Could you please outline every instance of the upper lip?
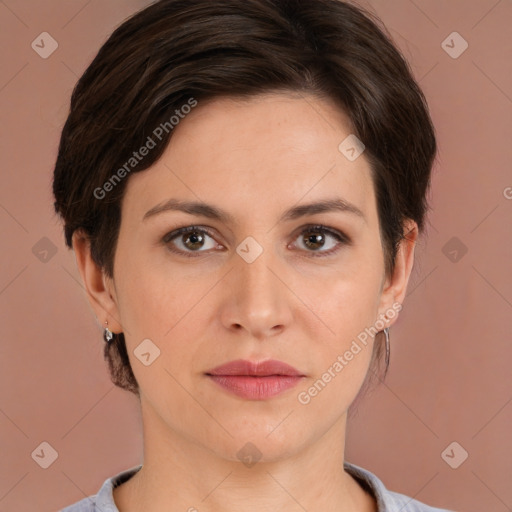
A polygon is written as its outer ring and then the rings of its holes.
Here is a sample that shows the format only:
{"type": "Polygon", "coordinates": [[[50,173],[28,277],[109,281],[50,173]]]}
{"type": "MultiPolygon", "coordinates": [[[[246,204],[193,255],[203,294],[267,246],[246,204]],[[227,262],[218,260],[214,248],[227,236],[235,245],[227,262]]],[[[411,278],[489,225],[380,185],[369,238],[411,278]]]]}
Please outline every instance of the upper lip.
{"type": "Polygon", "coordinates": [[[234,376],[238,375],[243,376],[269,376],[273,375],[292,376],[305,376],[295,368],[283,362],[276,360],[268,360],[257,362],[239,359],[226,363],[208,371],[206,375],[227,375],[234,376]]]}

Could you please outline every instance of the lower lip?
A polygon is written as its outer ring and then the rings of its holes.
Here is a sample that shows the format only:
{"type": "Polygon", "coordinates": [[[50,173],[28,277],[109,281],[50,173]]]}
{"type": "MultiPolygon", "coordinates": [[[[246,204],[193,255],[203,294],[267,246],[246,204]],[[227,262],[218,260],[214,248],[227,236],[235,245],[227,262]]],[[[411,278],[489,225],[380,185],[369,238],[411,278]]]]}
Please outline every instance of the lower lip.
{"type": "Polygon", "coordinates": [[[281,376],[277,375],[261,377],[247,376],[215,375],[208,375],[212,380],[225,389],[242,398],[256,400],[264,400],[277,395],[295,386],[304,377],[298,376],[281,376]]]}

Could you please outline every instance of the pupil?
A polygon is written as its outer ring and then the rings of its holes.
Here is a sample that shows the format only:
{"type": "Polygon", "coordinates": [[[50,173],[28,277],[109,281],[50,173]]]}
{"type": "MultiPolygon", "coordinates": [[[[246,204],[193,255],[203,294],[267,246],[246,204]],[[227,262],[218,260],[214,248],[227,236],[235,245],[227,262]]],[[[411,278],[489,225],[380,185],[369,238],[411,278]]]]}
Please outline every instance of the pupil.
{"type": "MultiPolygon", "coordinates": [[[[306,245],[310,247],[315,244],[321,244],[322,242],[323,234],[320,233],[320,234],[315,235],[311,235],[307,236],[306,241],[306,245]]],[[[312,247],[315,248],[319,248],[317,247],[312,247]]]]}
{"type": "Polygon", "coordinates": [[[191,240],[192,247],[190,248],[198,248],[196,247],[197,245],[201,246],[202,238],[203,238],[201,234],[197,234],[197,232],[193,233],[186,235],[187,239],[191,240]]]}

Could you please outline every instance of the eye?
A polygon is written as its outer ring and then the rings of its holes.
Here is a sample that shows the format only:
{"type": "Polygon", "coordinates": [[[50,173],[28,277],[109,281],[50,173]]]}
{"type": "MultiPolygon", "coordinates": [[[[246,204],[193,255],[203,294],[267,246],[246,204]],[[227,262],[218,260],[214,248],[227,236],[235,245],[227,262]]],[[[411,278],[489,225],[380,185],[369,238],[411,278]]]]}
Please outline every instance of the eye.
{"type": "Polygon", "coordinates": [[[207,229],[194,226],[188,226],[173,231],[169,233],[163,238],[163,242],[168,245],[171,251],[191,257],[195,256],[193,253],[205,252],[218,246],[213,237],[207,229]],[[208,243],[208,238],[212,239],[212,241],[208,243]],[[173,248],[172,246],[177,247],[177,249],[173,248]]]}
{"type": "MultiPolygon", "coordinates": [[[[163,241],[169,248],[170,251],[188,257],[200,256],[199,253],[222,247],[216,243],[210,230],[203,227],[193,226],[187,226],[175,230],[164,236],[163,241]]],[[[342,245],[349,245],[351,242],[347,236],[337,231],[322,225],[315,225],[311,226],[306,226],[295,240],[299,240],[299,249],[304,250],[314,257],[318,257],[327,256],[336,253],[342,245]]]]}
{"type": "Polygon", "coordinates": [[[341,246],[350,244],[349,238],[340,232],[326,227],[322,225],[316,225],[312,226],[308,226],[302,230],[298,238],[299,242],[299,248],[306,250],[308,252],[312,253],[311,256],[316,257],[321,257],[330,255],[337,252],[341,246]],[[332,240],[338,241],[334,244],[332,240]],[[326,248],[327,246],[327,250],[321,250],[326,248]],[[330,243],[327,241],[331,239],[330,243]]]}

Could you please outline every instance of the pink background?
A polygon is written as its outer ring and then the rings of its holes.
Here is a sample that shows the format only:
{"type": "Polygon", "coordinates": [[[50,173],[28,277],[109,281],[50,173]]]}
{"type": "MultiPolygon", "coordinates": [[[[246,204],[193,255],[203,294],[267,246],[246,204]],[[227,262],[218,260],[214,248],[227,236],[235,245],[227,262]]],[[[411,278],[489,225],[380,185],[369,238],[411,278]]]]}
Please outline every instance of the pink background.
{"type": "MultiPolygon", "coordinates": [[[[391,332],[391,365],[387,380],[366,399],[349,425],[346,459],[376,473],[389,488],[439,507],[468,512],[505,511],[512,507],[512,371],[512,317],[512,171],[511,117],[512,103],[511,42],[512,4],[509,0],[373,0],[365,3],[381,17],[408,59],[429,101],[441,148],[433,177],[430,224],[416,251],[417,257],[403,311],[391,332]],[[441,455],[454,440],[470,454],[466,461],[453,470],[441,455]],[[447,54],[441,44],[455,30],[470,44],[457,59],[447,54]]],[[[142,0],[64,1],[5,0],[0,3],[0,67],[1,157],[0,221],[3,249],[0,253],[0,512],[53,511],[97,492],[105,479],[142,461],[141,427],[137,398],[111,385],[102,356],[103,343],[100,329],[85,298],[73,254],[65,248],[60,224],[52,212],[51,177],[60,134],[73,86],[113,28],[148,2],[142,0]],[[43,60],[30,45],[44,31],[58,41],[58,50],[43,60]],[[43,470],[30,455],[45,441],[57,451],[58,459],[43,470]]],[[[448,41],[453,51],[460,49],[461,40],[448,41]]],[[[456,447],[450,460],[458,460],[462,448],[456,447]]]]}

